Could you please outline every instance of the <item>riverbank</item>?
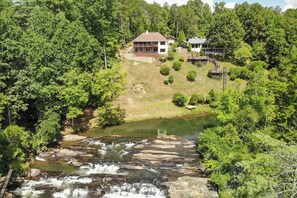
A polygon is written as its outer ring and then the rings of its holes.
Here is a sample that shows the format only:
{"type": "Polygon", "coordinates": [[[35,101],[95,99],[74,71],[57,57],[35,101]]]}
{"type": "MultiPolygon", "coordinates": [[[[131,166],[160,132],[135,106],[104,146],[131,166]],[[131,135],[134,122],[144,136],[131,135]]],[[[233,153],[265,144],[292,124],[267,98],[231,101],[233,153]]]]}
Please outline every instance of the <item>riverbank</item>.
{"type": "MultiPolygon", "coordinates": [[[[162,64],[158,59],[151,63],[129,60],[124,58],[121,60],[122,72],[126,73],[126,88],[119,98],[117,104],[126,111],[126,117],[125,121],[128,122],[164,118],[171,118],[192,115],[208,114],[212,112],[211,108],[207,105],[198,105],[195,110],[189,110],[175,106],[172,102],[172,98],[174,94],[180,92],[187,96],[188,101],[193,93],[199,95],[206,97],[211,89],[218,91],[222,91],[222,81],[211,79],[207,76],[209,70],[213,69],[214,67],[213,63],[209,62],[205,65],[201,67],[197,67],[191,63],[183,62],[181,70],[176,72],[172,67],[174,61],[178,61],[179,57],[183,56],[186,61],[189,54],[183,50],[175,54],[175,59],[172,61],[168,61],[162,64]],[[163,82],[168,79],[168,76],[164,76],[160,74],[160,69],[161,65],[167,65],[170,69],[170,75],[173,76],[174,80],[173,84],[165,85],[163,82]],[[188,72],[192,70],[196,71],[197,76],[194,82],[189,82],[186,77],[188,72]]],[[[245,82],[238,82],[230,81],[228,83],[228,87],[233,87],[244,86],[245,82]]],[[[238,66],[225,62],[220,62],[222,68],[230,69],[238,66]]]]}

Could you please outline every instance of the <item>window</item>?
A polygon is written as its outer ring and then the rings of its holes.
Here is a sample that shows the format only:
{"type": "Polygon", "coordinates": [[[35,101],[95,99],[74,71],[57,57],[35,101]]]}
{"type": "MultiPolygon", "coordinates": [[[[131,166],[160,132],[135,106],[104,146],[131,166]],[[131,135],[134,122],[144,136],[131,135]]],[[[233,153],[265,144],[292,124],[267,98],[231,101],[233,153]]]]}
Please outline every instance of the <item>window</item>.
{"type": "Polygon", "coordinates": [[[167,50],[163,49],[160,49],[160,52],[165,52],[167,50]]]}
{"type": "Polygon", "coordinates": [[[165,45],[165,42],[160,42],[160,45],[165,45]]]}

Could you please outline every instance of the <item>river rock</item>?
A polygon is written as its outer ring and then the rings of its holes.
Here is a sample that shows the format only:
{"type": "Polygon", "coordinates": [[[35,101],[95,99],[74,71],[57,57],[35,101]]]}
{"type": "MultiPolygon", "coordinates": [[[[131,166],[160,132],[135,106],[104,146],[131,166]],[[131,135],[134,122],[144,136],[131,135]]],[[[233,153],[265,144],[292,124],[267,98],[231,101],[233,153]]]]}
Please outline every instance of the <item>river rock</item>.
{"type": "Polygon", "coordinates": [[[88,137],[83,136],[68,134],[70,135],[65,135],[63,138],[64,141],[80,141],[85,139],[88,137]]]}
{"type": "Polygon", "coordinates": [[[36,169],[32,168],[31,170],[30,168],[29,177],[35,178],[33,177],[39,177],[37,176],[41,175],[42,172],[38,169],[36,169]]]}
{"type": "Polygon", "coordinates": [[[135,149],[142,149],[146,146],[142,144],[134,146],[135,149]]]}
{"type": "Polygon", "coordinates": [[[84,152],[71,150],[69,149],[53,149],[53,151],[55,151],[57,157],[70,157],[81,156],[85,154],[84,152]]]}
{"type": "Polygon", "coordinates": [[[218,197],[218,193],[209,187],[209,182],[210,182],[209,178],[205,178],[195,177],[183,176],[185,177],[179,177],[176,181],[166,182],[162,183],[165,185],[170,189],[168,189],[169,197],[172,198],[182,198],[187,197],[192,198],[216,198],[218,197]]]}
{"type": "Polygon", "coordinates": [[[129,165],[123,165],[120,167],[126,169],[131,170],[145,170],[143,166],[129,165]]]}
{"type": "Polygon", "coordinates": [[[163,149],[171,149],[176,148],[176,145],[167,145],[159,144],[155,144],[151,146],[153,147],[163,149]]]}
{"type": "Polygon", "coordinates": [[[157,161],[162,160],[171,160],[180,158],[179,156],[175,155],[158,154],[144,153],[138,153],[140,154],[135,154],[134,153],[133,158],[140,160],[142,160],[157,161]]]}

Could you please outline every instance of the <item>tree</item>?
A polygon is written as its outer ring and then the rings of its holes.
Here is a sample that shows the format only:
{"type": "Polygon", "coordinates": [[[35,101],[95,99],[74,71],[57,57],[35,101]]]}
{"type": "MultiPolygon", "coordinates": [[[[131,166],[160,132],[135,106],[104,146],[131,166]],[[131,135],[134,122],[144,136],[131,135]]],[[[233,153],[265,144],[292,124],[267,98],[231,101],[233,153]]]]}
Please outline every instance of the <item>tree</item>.
{"type": "Polygon", "coordinates": [[[211,25],[207,38],[212,41],[210,42],[211,46],[222,46],[227,55],[231,55],[234,51],[240,47],[240,44],[243,38],[244,32],[244,31],[240,22],[235,13],[228,9],[223,9],[214,13],[214,19],[211,25]]]}
{"type": "Polygon", "coordinates": [[[234,55],[233,56],[234,62],[239,65],[243,66],[250,63],[250,59],[252,58],[252,47],[250,46],[246,43],[242,43],[240,48],[234,51],[234,55]]]}
{"type": "Polygon", "coordinates": [[[181,30],[178,35],[177,42],[180,43],[184,41],[186,41],[186,37],[184,32],[185,31],[181,30]]]}
{"type": "Polygon", "coordinates": [[[287,49],[288,45],[285,36],[285,32],[283,29],[277,28],[279,29],[271,29],[268,36],[266,46],[266,51],[268,55],[268,59],[270,67],[277,66],[279,65],[282,57],[287,55],[288,54],[288,50],[287,49]]]}
{"type": "Polygon", "coordinates": [[[2,161],[6,162],[5,163],[0,165],[3,166],[1,167],[6,169],[9,168],[15,170],[16,172],[23,173],[28,167],[27,159],[30,147],[30,135],[28,131],[25,131],[25,129],[16,125],[12,125],[8,127],[5,130],[0,133],[0,143],[1,151],[3,151],[3,157],[2,161]]]}
{"type": "Polygon", "coordinates": [[[53,142],[57,142],[61,135],[60,132],[61,127],[60,123],[60,119],[61,119],[59,114],[51,110],[46,110],[40,118],[39,117],[38,123],[36,129],[36,134],[34,134],[32,144],[33,144],[33,148],[36,150],[42,149],[50,143],[53,142]]]}

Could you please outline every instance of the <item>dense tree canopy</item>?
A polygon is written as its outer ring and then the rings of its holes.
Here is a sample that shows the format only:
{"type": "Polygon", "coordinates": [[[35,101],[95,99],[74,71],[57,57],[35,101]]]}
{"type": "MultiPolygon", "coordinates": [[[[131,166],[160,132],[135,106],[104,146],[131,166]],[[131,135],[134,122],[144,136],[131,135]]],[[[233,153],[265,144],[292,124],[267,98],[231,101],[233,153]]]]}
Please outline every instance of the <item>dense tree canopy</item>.
{"type": "Polygon", "coordinates": [[[212,181],[219,186],[221,197],[296,197],[297,110],[297,9],[289,9],[282,13],[278,8],[264,7],[257,3],[250,4],[246,3],[237,4],[234,9],[225,9],[225,3],[216,3],[213,10],[201,0],[189,0],[186,5],[149,4],[144,0],[24,0],[16,1],[0,0],[0,172],[12,168],[20,172],[28,168],[29,153],[34,153],[59,140],[63,127],[76,127],[76,119],[83,114],[85,109],[90,108],[95,109],[96,124],[106,126],[122,123],[125,113],[113,102],[124,88],[125,76],[120,71],[119,61],[120,57],[119,49],[127,44],[138,35],[146,31],[159,32],[167,37],[173,36],[183,41],[195,36],[209,39],[211,46],[221,46],[225,51],[228,59],[241,66],[230,72],[231,79],[242,78],[248,82],[245,90],[227,90],[222,93],[210,92],[211,106],[222,124],[218,127],[206,130],[199,138],[199,148],[204,157],[206,168],[210,171],[212,181]]]}

